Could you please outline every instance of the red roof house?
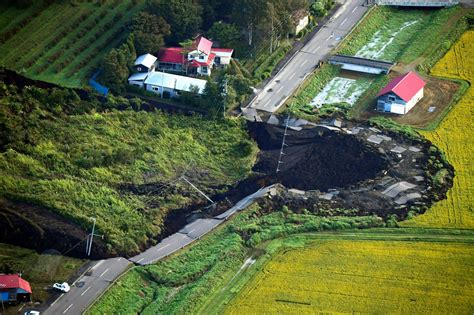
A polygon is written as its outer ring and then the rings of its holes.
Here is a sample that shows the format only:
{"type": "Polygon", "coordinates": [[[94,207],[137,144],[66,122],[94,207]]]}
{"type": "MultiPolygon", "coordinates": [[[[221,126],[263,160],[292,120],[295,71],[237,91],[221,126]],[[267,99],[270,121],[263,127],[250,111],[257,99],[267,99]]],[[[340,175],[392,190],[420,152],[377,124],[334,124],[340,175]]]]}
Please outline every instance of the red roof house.
{"type": "Polygon", "coordinates": [[[23,279],[19,275],[16,274],[12,275],[0,275],[0,301],[7,303],[30,302],[31,298],[32,291],[29,282],[23,279]]]}
{"type": "Polygon", "coordinates": [[[423,96],[423,92],[426,82],[414,72],[410,72],[394,79],[381,90],[377,95],[377,110],[380,111],[401,114],[406,114],[423,96]]]}
{"type": "Polygon", "coordinates": [[[214,65],[225,66],[229,64],[233,53],[233,49],[225,48],[212,48],[213,42],[202,36],[199,36],[194,39],[191,51],[184,53],[182,47],[170,47],[161,49],[158,55],[158,70],[177,72],[187,72],[185,73],[209,76],[214,65]]]}

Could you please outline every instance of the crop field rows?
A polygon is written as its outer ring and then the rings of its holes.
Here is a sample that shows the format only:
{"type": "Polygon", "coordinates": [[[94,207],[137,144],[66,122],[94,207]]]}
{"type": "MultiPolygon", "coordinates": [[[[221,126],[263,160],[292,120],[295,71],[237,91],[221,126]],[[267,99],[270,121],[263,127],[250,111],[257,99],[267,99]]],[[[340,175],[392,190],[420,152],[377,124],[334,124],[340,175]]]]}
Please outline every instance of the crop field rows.
{"type": "Polygon", "coordinates": [[[474,31],[467,31],[444,57],[436,64],[431,73],[437,76],[466,80],[470,82],[471,86],[463,97],[438,127],[433,131],[422,132],[424,136],[441,148],[456,171],[453,188],[449,191],[446,199],[437,203],[425,214],[405,223],[408,226],[463,228],[474,228],[474,164],[472,159],[474,155],[474,132],[472,126],[473,117],[474,91],[472,87],[474,80],[474,59],[472,55],[474,48],[474,31]]]}
{"type": "Polygon", "coordinates": [[[71,87],[78,87],[83,85],[100,63],[102,56],[124,39],[124,26],[143,6],[143,1],[137,2],[130,0],[126,1],[109,1],[102,5],[86,2],[74,6],[67,4],[53,4],[39,11],[36,5],[22,12],[23,18],[11,19],[13,9],[3,10],[0,14],[0,23],[3,27],[0,33],[5,40],[0,46],[0,65],[22,72],[31,77],[71,87]],[[24,24],[25,19],[29,22],[24,24]],[[18,25],[23,25],[19,29],[18,25]]]}
{"type": "Polygon", "coordinates": [[[316,242],[301,249],[287,249],[274,256],[228,307],[226,314],[259,313],[311,314],[318,313],[398,313],[402,314],[425,313],[470,313],[474,299],[472,292],[474,276],[472,266],[474,250],[469,244],[456,243],[450,244],[426,242],[329,240],[316,242]]]}

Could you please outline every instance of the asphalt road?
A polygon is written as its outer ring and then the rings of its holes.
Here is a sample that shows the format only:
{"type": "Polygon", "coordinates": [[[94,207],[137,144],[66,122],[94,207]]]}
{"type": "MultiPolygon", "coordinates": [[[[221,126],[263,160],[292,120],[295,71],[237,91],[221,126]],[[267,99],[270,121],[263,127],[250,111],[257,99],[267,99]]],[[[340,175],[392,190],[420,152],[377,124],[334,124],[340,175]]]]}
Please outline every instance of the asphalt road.
{"type": "Polygon", "coordinates": [[[113,259],[102,260],[98,261],[87,273],[78,279],[75,283],[71,285],[71,290],[67,293],[63,294],[54,302],[50,306],[43,314],[59,315],[64,314],[71,315],[80,314],[97,299],[100,294],[121,274],[131,265],[131,262],[124,258],[111,258],[113,259]]]}
{"type": "Polygon", "coordinates": [[[258,91],[256,96],[249,105],[249,107],[268,112],[274,112],[279,109],[303,81],[330,52],[350,31],[364,15],[367,11],[368,7],[362,6],[366,0],[347,0],[339,9],[325,26],[301,49],[292,58],[265,87],[258,91]]]}

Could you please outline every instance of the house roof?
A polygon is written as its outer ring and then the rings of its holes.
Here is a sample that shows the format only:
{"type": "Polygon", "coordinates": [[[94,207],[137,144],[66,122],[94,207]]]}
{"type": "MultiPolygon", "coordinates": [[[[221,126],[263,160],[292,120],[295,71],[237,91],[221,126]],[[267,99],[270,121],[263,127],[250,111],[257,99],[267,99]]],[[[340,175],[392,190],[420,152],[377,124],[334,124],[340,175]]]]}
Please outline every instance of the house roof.
{"type": "Polygon", "coordinates": [[[390,92],[394,93],[406,102],[410,101],[427,83],[422,79],[414,72],[410,71],[410,72],[404,75],[398,77],[393,80],[388,84],[378,93],[377,97],[384,95],[390,92]]]}
{"type": "Polygon", "coordinates": [[[3,289],[17,289],[19,288],[24,290],[29,293],[32,293],[31,288],[29,282],[23,279],[18,275],[0,275],[0,290],[3,289]]]}
{"type": "Polygon", "coordinates": [[[211,48],[213,44],[213,42],[209,40],[202,36],[198,36],[194,41],[194,49],[198,50],[208,55],[211,53],[211,48]]]}
{"type": "Polygon", "coordinates": [[[148,68],[149,68],[156,62],[157,58],[157,57],[147,53],[147,54],[142,55],[137,58],[134,64],[135,66],[138,65],[142,65],[148,68]]]}
{"type": "Polygon", "coordinates": [[[197,86],[199,89],[199,94],[203,93],[205,87],[207,83],[207,80],[198,79],[161,72],[153,72],[147,78],[144,83],[157,86],[162,86],[166,88],[179,90],[182,91],[191,91],[191,86],[197,86]]]}
{"type": "Polygon", "coordinates": [[[213,53],[220,57],[220,56],[231,57],[231,54],[232,56],[234,50],[230,48],[212,48],[211,51],[211,53],[213,53]]]}
{"type": "Polygon", "coordinates": [[[170,47],[166,48],[163,48],[159,51],[158,58],[160,62],[172,63],[183,64],[184,60],[184,56],[182,52],[184,48],[178,47],[170,47]]]}
{"type": "Polygon", "coordinates": [[[133,73],[128,79],[128,81],[142,81],[146,79],[149,74],[150,73],[133,73]]]}
{"type": "Polygon", "coordinates": [[[216,54],[212,53],[208,56],[208,58],[206,62],[201,62],[195,59],[190,62],[190,66],[193,67],[195,67],[208,66],[212,64],[216,56],[216,54]]]}

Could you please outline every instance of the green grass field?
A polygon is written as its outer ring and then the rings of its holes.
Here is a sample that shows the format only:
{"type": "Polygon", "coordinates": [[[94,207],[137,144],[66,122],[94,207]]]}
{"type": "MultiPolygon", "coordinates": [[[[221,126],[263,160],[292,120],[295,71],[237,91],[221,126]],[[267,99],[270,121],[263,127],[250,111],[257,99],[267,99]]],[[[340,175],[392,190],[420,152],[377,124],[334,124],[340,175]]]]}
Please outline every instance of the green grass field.
{"type": "MultiPolygon", "coordinates": [[[[116,111],[99,113],[92,110],[89,114],[65,115],[60,106],[47,97],[63,93],[28,89],[17,95],[12,90],[0,91],[0,114],[8,130],[0,139],[9,143],[0,155],[0,196],[13,200],[28,201],[48,208],[75,222],[88,226],[90,221],[89,217],[97,217],[98,231],[106,235],[106,241],[111,248],[124,252],[134,252],[148,240],[161,232],[164,218],[169,211],[181,209],[193,203],[202,201],[202,197],[186,184],[175,180],[184,174],[209,195],[220,193],[250,172],[256,156],[256,145],[249,138],[243,121],[235,119],[215,120],[198,116],[192,117],[154,112],[116,111]]],[[[60,97],[60,101],[77,110],[80,104],[60,97]]]]}
{"type": "Polygon", "coordinates": [[[135,14],[144,8],[144,1],[123,0],[125,1],[108,1],[101,5],[98,1],[93,1],[55,3],[48,6],[42,6],[42,1],[35,1],[34,5],[22,10],[4,4],[0,5],[0,65],[20,72],[30,77],[70,87],[80,87],[85,85],[93,72],[97,70],[104,54],[121,42],[126,35],[125,26],[135,14]]]}

